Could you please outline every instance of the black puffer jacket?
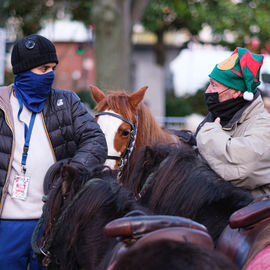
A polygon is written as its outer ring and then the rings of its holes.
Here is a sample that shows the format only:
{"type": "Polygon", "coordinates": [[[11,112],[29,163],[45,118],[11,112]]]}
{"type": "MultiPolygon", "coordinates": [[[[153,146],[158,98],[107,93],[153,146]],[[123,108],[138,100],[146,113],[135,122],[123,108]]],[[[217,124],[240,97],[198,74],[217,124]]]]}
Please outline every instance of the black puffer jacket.
{"type": "MultiPolygon", "coordinates": [[[[49,97],[45,103],[42,113],[44,123],[54,154],[56,161],[67,158],[71,158],[71,164],[75,165],[81,169],[91,169],[93,166],[104,163],[107,155],[107,147],[105,137],[95,119],[89,114],[77,95],[74,92],[56,89],[52,89],[49,97]]],[[[12,89],[12,85],[5,87],[0,87],[0,191],[2,196],[2,190],[6,181],[7,175],[9,173],[12,157],[13,129],[13,122],[12,111],[9,100],[12,89]]]]}

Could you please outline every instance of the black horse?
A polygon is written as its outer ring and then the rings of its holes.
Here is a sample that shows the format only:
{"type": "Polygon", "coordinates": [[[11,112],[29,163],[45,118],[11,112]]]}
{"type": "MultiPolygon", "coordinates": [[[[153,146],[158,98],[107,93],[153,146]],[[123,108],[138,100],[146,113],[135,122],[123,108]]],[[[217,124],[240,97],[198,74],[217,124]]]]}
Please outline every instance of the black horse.
{"type": "Polygon", "coordinates": [[[100,167],[87,174],[79,174],[75,168],[66,164],[56,164],[48,174],[47,181],[50,190],[44,211],[45,219],[44,231],[38,243],[40,250],[47,256],[39,255],[49,269],[66,269],[67,264],[69,269],[95,269],[105,261],[108,262],[108,256],[117,244],[117,239],[105,236],[103,230],[106,224],[115,219],[123,217],[132,210],[138,210],[154,214],[187,217],[206,226],[215,242],[227,224],[230,216],[236,210],[245,206],[253,200],[252,196],[247,192],[235,187],[218,176],[195,151],[187,148],[182,149],[173,145],[157,145],[142,147],[129,162],[133,162],[132,169],[125,174],[123,184],[119,185],[116,181],[115,172],[105,167],[100,167]]]}
{"type": "Polygon", "coordinates": [[[122,254],[111,270],[163,270],[167,269],[174,270],[227,270],[237,270],[238,268],[227,258],[223,254],[205,247],[184,242],[178,242],[171,240],[160,240],[149,243],[146,243],[142,246],[137,247],[136,244],[130,248],[127,252],[122,254]]]}
{"type": "Polygon", "coordinates": [[[116,177],[110,169],[102,167],[95,168],[91,173],[81,175],[75,168],[67,164],[57,163],[47,172],[46,184],[50,186],[44,190],[48,192],[50,188],[44,211],[44,229],[42,234],[38,241],[35,250],[39,255],[40,263],[47,267],[47,269],[96,269],[98,264],[102,261],[105,254],[115,246],[116,240],[110,237],[106,237],[103,232],[104,226],[112,220],[122,217],[131,211],[137,209],[146,211],[144,208],[137,204],[129,191],[116,182],[116,177]]]}
{"type": "Polygon", "coordinates": [[[138,201],[144,206],[148,208],[156,214],[180,216],[192,219],[206,226],[215,243],[227,224],[232,213],[250,203],[253,199],[249,193],[240,189],[225,181],[209,167],[207,163],[195,150],[191,149],[175,147],[175,145],[162,145],[146,146],[139,149],[135,155],[129,161],[131,170],[127,169],[122,177],[124,186],[131,190],[138,201]]]}

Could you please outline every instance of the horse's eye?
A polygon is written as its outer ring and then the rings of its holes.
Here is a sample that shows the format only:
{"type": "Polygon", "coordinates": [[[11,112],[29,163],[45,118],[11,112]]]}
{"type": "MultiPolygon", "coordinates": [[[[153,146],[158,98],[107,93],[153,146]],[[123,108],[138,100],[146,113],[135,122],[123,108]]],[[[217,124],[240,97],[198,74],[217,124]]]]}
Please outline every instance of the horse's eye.
{"type": "Polygon", "coordinates": [[[130,132],[127,130],[123,130],[121,135],[126,137],[127,136],[128,136],[130,132]]]}

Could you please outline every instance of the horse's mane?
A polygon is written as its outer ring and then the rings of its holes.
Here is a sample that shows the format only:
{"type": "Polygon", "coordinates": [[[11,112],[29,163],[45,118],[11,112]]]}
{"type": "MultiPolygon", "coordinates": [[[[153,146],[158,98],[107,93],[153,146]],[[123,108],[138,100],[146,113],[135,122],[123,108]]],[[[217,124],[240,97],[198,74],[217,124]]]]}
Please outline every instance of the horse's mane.
{"type": "Polygon", "coordinates": [[[138,247],[135,245],[127,250],[127,252],[121,254],[113,269],[118,270],[122,270],[126,269],[133,270],[162,270],[166,269],[175,270],[213,270],[211,269],[220,270],[236,270],[237,268],[226,256],[221,253],[202,246],[193,244],[188,242],[177,242],[173,240],[156,240],[156,241],[148,243],[138,247]]]}
{"type": "Polygon", "coordinates": [[[152,145],[158,143],[177,143],[176,138],[173,134],[166,130],[161,128],[160,126],[147,106],[143,103],[141,103],[139,108],[137,112],[138,112],[138,125],[141,127],[138,127],[138,133],[137,138],[138,140],[136,145],[138,146],[147,145],[152,145]]]}
{"type": "Polygon", "coordinates": [[[243,207],[253,200],[250,194],[234,186],[230,183],[225,181],[211,169],[207,163],[193,150],[185,148],[176,148],[174,145],[161,145],[147,146],[140,148],[130,160],[131,165],[131,169],[122,182],[126,187],[131,189],[135,196],[141,195],[140,203],[149,208],[156,214],[174,215],[187,217],[205,225],[215,241],[227,224],[230,215],[238,209],[243,207]],[[152,172],[152,178],[149,182],[149,177],[152,172]],[[147,185],[145,186],[146,181],[148,181],[147,185]]]}
{"type": "Polygon", "coordinates": [[[139,147],[143,145],[151,145],[157,143],[163,143],[176,142],[175,137],[172,133],[161,128],[160,126],[147,106],[142,102],[140,103],[138,108],[135,108],[130,105],[129,100],[130,94],[123,90],[121,91],[109,91],[105,98],[98,103],[96,107],[97,111],[112,110],[119,114],[120,114],[133,123],[136,121],[136,111],[137,109],[138,132],[135,147],[139,147]]]}
{"type": "Polygon", "coordinates": [[[48,196],[47,207],[47,218],[45,224],[45,230],[39,242],[43,242],[49,239],[59,219],[60,213],[67,207],[82,188],[86,188],[76,202],[69,210],[67,215],[61,221],[61,228],[57,233],[51,247],[50,252],[58,259],[63,270],[68,265],[70,269],[95,269],[105,255],[108,249],[112,248],[116,240],[105,237],[103,231],[104,226],[110,221],[123,216],[128,212],[135,209],[143,209],[137,204],[129,191],[117,183],[114,172],[107,168],[99,167],[90,173],[84,175],[72,174],[74,169],[71,165],[64,165],[62,169],[62,176],[53,187],[48,196]],[[72,175],[71,179],[68,179],[69,183],[63,184],[66,179],[65,173],[72,175]],[[63,192],[63,186],[69,186],[68,192],[63,192]],[[84,187],[87,183],[87,188],[84,187]]]}

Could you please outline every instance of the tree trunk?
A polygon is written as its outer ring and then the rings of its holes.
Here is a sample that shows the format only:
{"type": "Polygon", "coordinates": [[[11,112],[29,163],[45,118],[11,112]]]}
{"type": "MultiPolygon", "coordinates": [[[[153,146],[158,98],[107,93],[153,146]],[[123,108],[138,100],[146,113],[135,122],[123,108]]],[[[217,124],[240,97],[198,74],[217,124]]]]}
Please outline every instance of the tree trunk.
{"type": "Polygon", "coordinates": [[[166,53],[165,46],[163,38],[164,38],[164,31],[161,30],[156,33],[157,37],[157,41],[155,45],[155,49],[156,59],[157,64],[161,66],[165,66],[164,65],[166,61],[166,53]]]}
{"type": "Polygon", "coordinates": [[[96,32],[95,49],[96,70],[97,78],[97,86],[103,89],[124,89],[129,90],[131,81],[131,54],[132,52],[131,39],[133,23],[138,20],[143,12],[147,2],[147,0],[94,0],[92,11],[93,20],[95,23],[95,34],[96,32]]]}

